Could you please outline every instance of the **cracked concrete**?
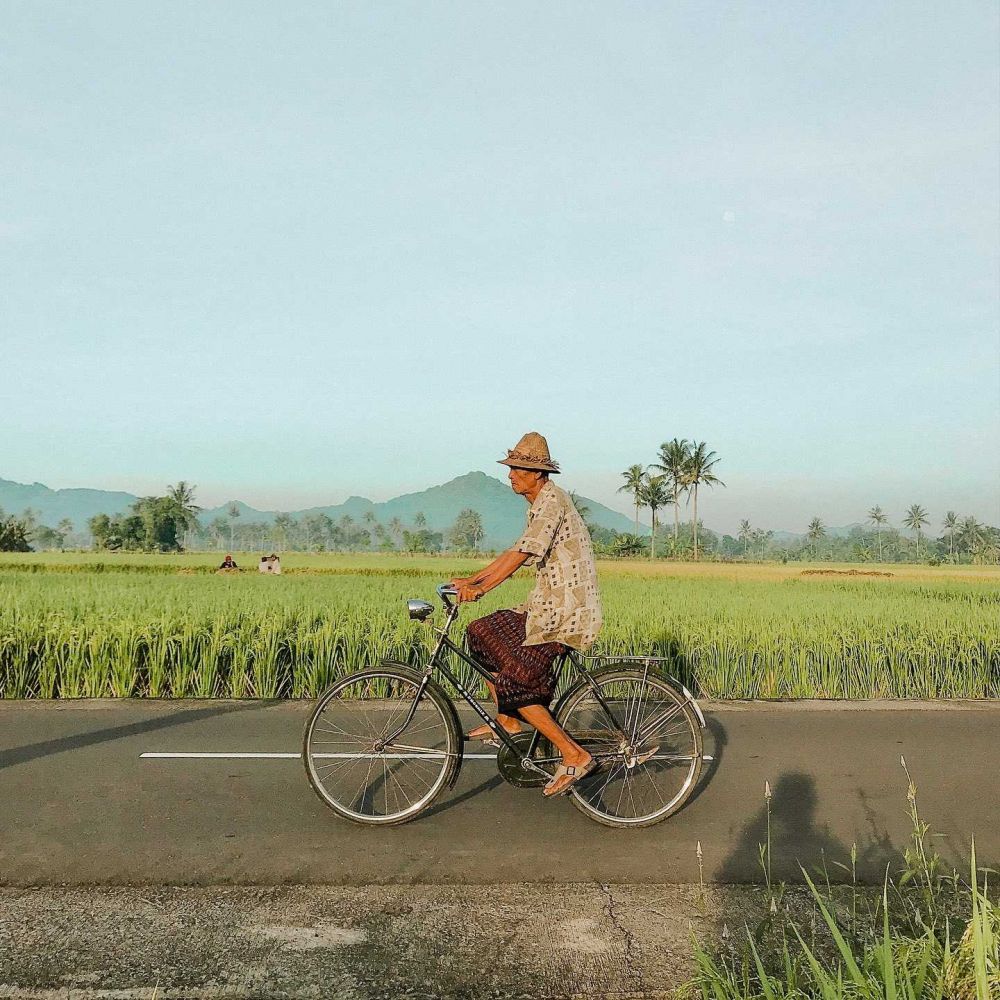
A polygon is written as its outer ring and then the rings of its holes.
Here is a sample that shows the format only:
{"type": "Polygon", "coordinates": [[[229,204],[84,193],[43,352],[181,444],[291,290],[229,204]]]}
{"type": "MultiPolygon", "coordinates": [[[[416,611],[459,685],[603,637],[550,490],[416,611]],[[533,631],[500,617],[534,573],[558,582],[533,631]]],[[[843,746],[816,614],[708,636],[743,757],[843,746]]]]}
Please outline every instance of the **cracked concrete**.
{"type": "Polygon", "coordinates": [[[723,917],[733,927],[764,913],[767,899],[759,888],[739,886],[700,888],[688,885],[577,884],[460,886],[273,887],[0,889],[0,1000],[171,1000],[182,997],[191,1000],[382,1000],[386,998],[473,1000],[655,997],[669,995],[691,972],[691,934],[710,944],[717,941],[723,917]]]}
{"type": "Polygon", "coordinates": [[[623,959],[625,975],[635,978],[635,987],[640,993],[644,990],[643,971],[635,935],[632,930],[623,924],[617,911],[615,897],[610,885],[601,882],[600,888],[606,899],[605,912],[612,925],[618,930],[622,937],[624,950],[623,959]]]}

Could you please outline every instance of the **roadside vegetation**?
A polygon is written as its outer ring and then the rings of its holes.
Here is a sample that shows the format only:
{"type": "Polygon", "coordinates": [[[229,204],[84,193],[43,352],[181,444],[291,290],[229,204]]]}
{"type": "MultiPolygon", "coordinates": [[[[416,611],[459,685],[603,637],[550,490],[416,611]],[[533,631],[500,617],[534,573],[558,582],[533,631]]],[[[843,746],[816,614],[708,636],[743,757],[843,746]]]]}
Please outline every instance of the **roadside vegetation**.
{"type": "MultiPolygon", "coordinates": [[[[997,1000],[1000,996],[1000,910],[990,878],[997,874],[977,866],[974,843],[964,873],[947,866],[935,849],[930,828],[919,817],[915,785],[907,772],[911,840],[900,871],[888,872],[880,892],[858,886],[854,865],[857,849],[852,847],[850,868],[831,872],[825,862],[811,873],[801,868],[809,893],[803,908],[795,890],[771,880],[771,842],[760,844],[761,872],[767,915],[753,927],[723,928],[721,940],[714,945],[695,940],[696,973],[680,992],[681,1000],[997,1000]]],[[[770,809],[770,787],[765,785],[765,804],[770,809]]]]}
{"type": "MultiPolygon", "coordinates": [[[[423,655],[430,632],[405,618],[403,599],[432,596],[434,584],[456,573],[470,572],[482,559],[399,555],[287,555],[280,578],[248,573],[216,576],[214,555],[28,554],[9,554],[0,561],[0,694],[4,697],[312,697],[335,678],[381,658],[415,662],[423,655]]],[[[803,573],[802,565],[750,566],[613,560],[599,562],[607,621],[595,651],[608,655],[646,653],[669,658],[673,674],[704,696],[723,698],[1000,698],[1000,573],[972,567],[894,567],[891,578],[803,573]]],[[[476,616],[523,599],[531,580],[526,573],[470,611],[476,616]]],[[[237,555],[237,562],[255,569],[256,554],[237,555]]]]}

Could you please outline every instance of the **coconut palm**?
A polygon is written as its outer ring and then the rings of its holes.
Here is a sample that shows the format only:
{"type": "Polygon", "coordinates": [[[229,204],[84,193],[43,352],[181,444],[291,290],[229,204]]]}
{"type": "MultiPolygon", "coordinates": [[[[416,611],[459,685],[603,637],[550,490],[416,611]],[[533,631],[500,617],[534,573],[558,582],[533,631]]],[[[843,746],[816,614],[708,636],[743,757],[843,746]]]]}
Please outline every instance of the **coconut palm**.
{"type": "Polygon", "coordinates": [[[773,537],[775,531],[771,530],[764,531],[758,528],[759,540],[761,544],[760,558],[764,560],[767,545],[773,537]]]}
{"type": "Polygon", "coordinates": [[[693,550],[695,562],[698,558],[698,520],[697,503],[699,486],[710,486],[719,485],[725,487],[724,483],[715,476],[712,470],[719,460],[714,451],[709,451],[705,442],[692,443],[684,474],[684,485],[693,498],[693,550]]]}
{"type": "Polygon", "coordinates": [[[570,491],[569,496],[577,512],[586,525],[590,512],[590,508],[575,491],[570,491]]]}
{"type": "Polygon", "coordinates": [[[660,476],[647,476],[640,492],[641,504],[650,508],[652,517],[650,559],[655,558],[655,545],[657,522],[656,511],[674,502],[673,496],[664,474],[660,476]]]}
{"type": "Polygon", "coordinates": [[[814,517],[810,522],[807,531],[807,537],[813,546],[813,556],[815,559],[816,553],[816,546],[819,540],[826,535],[826,529],[820,518],[814,517]]]}
{"type": "Polygon", "coordinates": [[[196,486],[180,479],[176,485],[168,485],[167,494],[176,504],[183,513],[187,527],[195,527],[197,523],[197,515],[203,509],[194,503],[196,486]]]}
{"type": "Polygon", "coordinates": [[[64,548],[67,537],[73,533],[73,522],[67,518],[63,518],[57,523],[56,530],[60,536],[59,545],[60,549],[64,548]]]}
{"type": "Polygon", "coordinates": [[[942,523],[949,536],[949,559],[954,562],[954,550],[955,532],[959,522],[956,512],[952,511],[948,511],[945,516],[942,523]]]}
{"type": "Polygon", "coordinates": [[[674,542],[676,547],[679,533],[679,501],[681,493],[686,489],[685,478],[691,447],[689,442],[685,439],[674,438],[672,441],[661,444],[658,455],[658,461],[651,466],[667,476],[674,504],[674,542]]]}
{"type": "Polygon", "coordinates": [[[971,515],[962,520],[959,526],[959,542],[972,557],[977,553],[985,538],[985,526],[979,523],[975,517],[971,515]]]}
{"type": "Polygon", "coordinates": [[[904,525],[916,532],[916,544],[917,560],[920,556],[921,526],[928,524],[927,513],[919,504],[914,504],[907,511],[903,521],[904,525]]]}
{"type": "Polygon", "coordinates": [[[882,551],[881,530],[882,526],[888,522],[888,517],[882,510],[880,506],[876,505],[868,512],[868,518],[875,526],[878,543],[878,556],[880,563],[882,560],[882,551]]]}
{"type": "Polygon", "coordinates": [[[403,524],[401,520],[398,516],[394,516],[388,523],[388,529],[393,537],[394,541],[398,541],[401,536],[403,529],[403,524]]]}
{"type": "Polygon", "coordinates": [[[229,526],[230,534],[230,549],[234,548],[234,542],[235,520],[241,516],[241,512],[237,502],[233,501],[227,505],[226,512],[230,520],[229,526]]]}
{"type": "Polygon", "coordinates": [[[747,557],[749,545],[751,540],[757,541],[756,534],[748,519],[745,519],[740,522],[740,528],[738,536],[739,540],[743,541],[744,545],[744,556],[747,557]]]}
{"type": "Polygon", "coordinates": [[[635,534],[639,535],[639,519],[640,499],[639,495],[645,476],[643,466],[639,464],[633,464],[621,474],[625,481],[624,485],[620,487],[617,492],[628,492],[633,498],[635,509],[635,534]]]}

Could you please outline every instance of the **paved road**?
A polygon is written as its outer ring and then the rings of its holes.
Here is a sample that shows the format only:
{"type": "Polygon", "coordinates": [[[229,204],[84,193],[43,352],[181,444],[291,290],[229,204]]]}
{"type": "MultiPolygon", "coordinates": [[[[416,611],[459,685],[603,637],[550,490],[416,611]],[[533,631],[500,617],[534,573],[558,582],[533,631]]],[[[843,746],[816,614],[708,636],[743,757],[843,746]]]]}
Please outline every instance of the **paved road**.
{"type": "Polygon", "coordinates": [[[775,870],[791,877],[797,863],[846,863],[852,842],[858,843],[862,875],[878,881],[887,862],[896,859],[908,836],[906,782],[899,760],[902,753],[917,784],[921,814],[938,832],[941,851],[956,860],[964,856],[974,833],[981,863],[1000,863],[1000,808],[996,792],[996,757],[1000,739],[1000,705],[968,704],[947,708],[818,708],[814,705],[710,706],[707,752],[716,754],[698,794],[680,814],[648,830],[614,831],[590,822],[565,800],[545,801],[536,790],[519,790],[502,783],[490,762],[468,762],[455,789],[424,818],[397,829],[371,830],[340,821],[312,794],[298,760],[151,760],[139,758],[146,751],[296,751],[309,706],[301,703],[0,703],[0,884],[269,884],[321,882],[336,885],[436,883],[473,884],[536,882],[668,883],[697,881],[696,844],[702,843],[707,880],[744,881],[758,877],[758,843],[764,839],[764,781],[770,781],[775,870]]]}

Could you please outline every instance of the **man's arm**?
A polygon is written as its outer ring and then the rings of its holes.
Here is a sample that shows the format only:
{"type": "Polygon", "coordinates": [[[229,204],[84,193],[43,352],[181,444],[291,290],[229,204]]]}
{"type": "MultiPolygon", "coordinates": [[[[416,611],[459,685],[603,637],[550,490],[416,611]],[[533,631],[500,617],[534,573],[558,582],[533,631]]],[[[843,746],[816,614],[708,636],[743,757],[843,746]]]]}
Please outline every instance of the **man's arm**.
{"type": "Polygon", "coordinates": [[[531,554],[508,549],[481,571],[468,578],[458,578],[451,581],[458,591],[459,602],[475,601],[514,575],[529,558],[531,554]]]}

